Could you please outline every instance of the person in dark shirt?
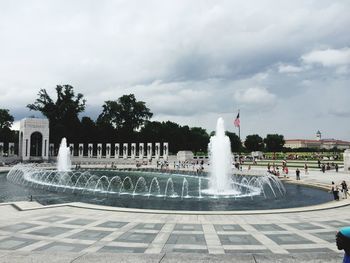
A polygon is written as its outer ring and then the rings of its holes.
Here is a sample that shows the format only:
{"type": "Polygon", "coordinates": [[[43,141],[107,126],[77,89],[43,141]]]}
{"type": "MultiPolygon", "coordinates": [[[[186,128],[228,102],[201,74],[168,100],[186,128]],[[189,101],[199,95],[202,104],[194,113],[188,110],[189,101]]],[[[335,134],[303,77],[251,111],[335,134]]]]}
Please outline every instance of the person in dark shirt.
{"type": "Polygon", "coordinates": [[[347,199],[348,186],[347,185],[344,179],[341,184],[341,190],[343,194],[343,198],[346,199],[347,199]]]}
{"type": "Polygon", "coordinates": [[[332,183],[331,191],[334,197],[334,200],[339,201],[339,189],[337,185],[336,186],[333,180],[332,183]]]}
{"type": "Polygon", "coordinates": [[[300,180],[300,171],[297,167],[296,172],[296,180],[300,180]]]}

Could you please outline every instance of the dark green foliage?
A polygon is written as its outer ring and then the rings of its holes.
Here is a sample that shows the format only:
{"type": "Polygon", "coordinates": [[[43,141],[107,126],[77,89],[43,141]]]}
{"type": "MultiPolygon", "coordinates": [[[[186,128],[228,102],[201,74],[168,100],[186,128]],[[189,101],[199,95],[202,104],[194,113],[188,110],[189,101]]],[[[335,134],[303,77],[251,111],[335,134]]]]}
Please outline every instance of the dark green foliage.
{"type": "Polygon", "coordinates": [[[98,137],[98,132],[97,127],[94,121],[89,117],[84,116],[81,120],[80,135],[80,136],[81,143],[97,143],[99,138],[98,137]]]}
{"type": "Polygon", "coordinates": [[[264,146],[264,144],[263,140],[259,135],[255,134],[253,135],[248,135],[244,143],[245,147],[248,151],[259,151],[263,150],[264,146]]]}
{"type": "Polygon", "coordinates": [[[4,149],[3,147],[2,151],[7,152],[8,150],[8,143],[11,142],[17,142],[18,140],[18,132],[14,131],[10,129],[13,123],[14,119],[12,115],[10,113],[8,109],[0,109],[0,142],[4,142],[4,149]]]}
{"type": "Polygon", "coordinates": [[[2,130],[6,128],[10,129],[13,123],[14,119],[12,115],[11,116],[8,109],[0,109],[0,130],[2,130]]]}
{"type": "Polygon", "coordinates": [[[38,97],[34,103],[26,106],[31,110],[39,111],[50,120],[50,129],[51,133],[50,136],[51,142],[58,143],[62,137],[68,138],[70,142],[77,142],[80,138],[79,131],[80,133],[80,125],[79,114],[85,110],[85,102],[86,102],[81,93],[75,94],[72,86],[68,85],[56,85],[56,93],[57,97],[55,103],[44,88],[38,92],[38,97]]]}
{"type": "Polygon", "coordinates": [[[206,131],[207,130],[197,127],[190,128],[187,126],[181,126],[178,124],[170,121],[164,122],[151,121],[147,121],[138,134],[139,142],[169,142],[169,152],[174,153],[181,150],[190,150],[194,152],[198,152],[207,151],[207,147],[209,142],[209,136],[206,131]]]}
{"type": "Polygon", "coordinates": [[[234,133],[227,131],[225,132],[227,136],[228,136],[231,142],[231,150],[232,152],[236,152],[237,153],[242,151],[242,144],[240,139],[239,136],[234,133]]]}
{"type": "Polygon", "coordinates": [[[103,111],[99,116],[96,123],[100,126],[112,125],[118,131],[124,130],[124,132],[129,133],[134,131],[138,128],[143,125],[145,121],[150,119],[154,115],[150,111],[150,109],[146,107],[145,102],[141,101],[137,101],[133,93],[128,95],[124,95],[117,100],[113,101],[106,101],[103,106],[103,111]]]}
{"type": "Polygon", "coordinates": [[[274,152],[278,151],[282,151],[285,142],[284,137],[283,135],[273,134],[268,134],[264,140],[264,142],[266,146],[266,150],[269,151],[274,152]]]}
{"type": "Polygon", "coordinates": [[[207,151],[207,147],[209,142],[210,137],[209,136],[205,129],[204,129],[200,127],[192,127],[190,130],[190,143],[191,149],[195,152],[203,152],[207,151]]]}

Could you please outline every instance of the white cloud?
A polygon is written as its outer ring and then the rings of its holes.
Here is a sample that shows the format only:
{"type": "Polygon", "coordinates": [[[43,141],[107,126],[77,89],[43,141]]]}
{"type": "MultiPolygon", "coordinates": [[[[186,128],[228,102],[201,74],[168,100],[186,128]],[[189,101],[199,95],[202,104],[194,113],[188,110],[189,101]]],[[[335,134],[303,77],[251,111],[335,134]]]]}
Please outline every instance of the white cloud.
{"type": "Polygon", "coordinates": [[[278,68],[278,71],[281,73],[298,73],[303,71],[303,68],[301,67],[296,66],[292,65],[284,64],[280,64],[278,68]]]}
{"type": "Polygon", "coordinates": [[[241,104],[256,105],[260,106],[263,105],[269,105],[273,106],[276,100],[276,95],[271,93],[264,87],[252,87],[243,90],[239,90],[235,92],[234,97],[235,100],[241,104]]]}
{"type": "Polygon", "coordinates": [[[20,121],[14,121],[11,127],[11,130],[19,130],[20,128],[20,121]]]}
{"type": "Polygon", "coordinates": [[[302,60],[306,63],[311,64],[320,64],[326,67],[332,67],[348,65],[350,64],[350,48],[346,47],[347,48],[339,49],[335,49],[315,50],[310,52],[302,56],[302,60]]]}
{"type": "Polygon", "coordinates": [[[350,110],[346,108],[347,109],[341,108],[333,108],[329,110],[329,112],[332,116],[333,115],[337,117],[341,117],[348,118],[350,117],[350,110]]]}
{"type": "Polygon", "coordinates": [[[192,0],[164,1],[160,0],[136,1],[52,0],[48,1],[26,0],[19,4],[15,1],[0,1],[0,108],[9,108],[16,120],[32,114],[24,106],[33,102],[40,88],[44,88],[55,97],[54,88],[56,84],[71,84],[87,98],[86,115],[98,116],[104,101],[116,99],[124,94],[134,93],[136,98],[146,102],[156,118],[169,119],[182,123],[200,125],[210,130],[214,130],[216,116],[225,115],[228,119],[234,110],[240,108],[245,128],[242,132],[260,133],[267,132],[273,127],[279,132],[289,134],[297,132],[293,120],[301,125],[300,133],[307,133],[303,128],[326,124],[327,128],[335,134],[331,137],[344,136],[350,138],[350,122],[341,122],[341,129],[335,122],[337,118],[328,114],[329,97],[333,104],[346,109],[350,95],[350,79],[348,57],[350,38],[350,1],[313,0],[277,1],[273,0],[251,1],[208,1],[192,0]],[[272,125],[266,121],[268,115],[274,117],[280,125],[272,125]],[[316,124],[315,115],[320,111],[325,117],[316,124]],[[295,109],[295,105],[299,105],[300,111],[295,109]],[[297,115],[302,112],[302,118],[297,115]]]}

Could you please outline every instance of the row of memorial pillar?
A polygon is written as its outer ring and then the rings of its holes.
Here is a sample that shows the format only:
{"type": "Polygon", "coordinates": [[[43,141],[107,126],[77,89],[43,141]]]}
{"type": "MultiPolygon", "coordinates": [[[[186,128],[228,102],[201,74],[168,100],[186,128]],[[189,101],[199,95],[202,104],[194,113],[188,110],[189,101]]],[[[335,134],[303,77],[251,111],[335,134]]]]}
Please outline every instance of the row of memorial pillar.
{"type": "MultiPolygon", "coordinates": [[[[77,149],[75,148],[75,144],[68,144],[70,151],[71,156],[85,157],[90,158],[94,157],[99,158],[105,157],[106,158],[121,158],[128,159],[126,158],[137,159],[135,158],[141,159],[145,158],[150,159],[154,158],[157,160],[161,158],[161,157],[165,160],[167,160],[169,153],[169,147],[167,142],[161,143],[154,143],[154,150],[153,147],[153,143],[147,143],[145,146],[145,143],[114,143],[114,149],[112,149],[112,144],[108,143],[104,144],[100,143],[95,144],[91,143],[87,143],[87,149],[85,149],[86,144],[79,143],[77,149]]],[[[49,148],[49,152],[50,156],[55,156],[54,148],[54,144],[50,144],[49,148]]]]}
{"type": "MultiPolygon", "coordinates": [[[[8,143],[8,152],[7,150],[8,156],[13,156],[15,153],[15,143],[10,143],[12,142],[8,143]]],[[[3,146],[5,146],[3,142],[0,142],[0,157],[4,156],[4,151],[5,147],[3,146]]]]}

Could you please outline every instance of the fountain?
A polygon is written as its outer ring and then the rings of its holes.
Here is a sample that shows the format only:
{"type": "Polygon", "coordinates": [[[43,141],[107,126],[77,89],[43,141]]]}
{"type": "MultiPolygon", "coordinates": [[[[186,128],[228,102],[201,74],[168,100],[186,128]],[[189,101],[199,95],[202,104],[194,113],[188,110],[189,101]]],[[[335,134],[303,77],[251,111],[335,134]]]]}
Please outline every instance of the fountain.
{"type": "Polygon", "coordinates": [[[70,171],[71,167],[70,152],[70,148],[68,147],[67,146],[66,138],[62,138],[61,143],[59,149],[57,160],[57,168],[58,172],[66,172],[70,171]]]}
{"type": "Polygon", "coordinates": [[[217,122],[215,135],[210,138],[210,142],[208,147],[209,151],[210,169],[210,175],[209,188],[203,191],[204,193],[214,195],[237,195],[241,193],[236,189],[235,184],[232,183],[230,178],[232,173],[231,164],[231,144],[229,138],[225,135],[224,120],[220,117],[217,122]]]}
{"type": "MultiPolygon", "coordinates": [[[[11,169],[7,176],[7,180],[17,185],[60,193],[66,197],[70,196],[83,198],[87,203],[101,198],[104,204],[109,204],[117,206],[136,207],[149,207],[158,209],[201,210],[205,209],[212,210],[219,209],[218,202],[225,205],[223,209],[235,210],[244,208],[249,209],[246,202],[260,202],[267,199],[274,199],[283,198],[286,192],[284,186],[280,180],[274,176],[263,173],[255,175],[239,174],[239,171],[233,172],[231,168],[231,159],[230,140],[225,134],[223,118],[218,118],[215,136],[211,137],[209,145],[210,171],[209,176],[201,176],[188,174],[168,173],[159,173],[154,171],[138,169],[132,170],[80,170],[71,170],[70,150],[64,137],[59,148],[57,170],[44,169],[34,164],[18,164],[11,169]]],[[[259,207],[266,205],[265,202],[255,204],[259,207]]]]}

